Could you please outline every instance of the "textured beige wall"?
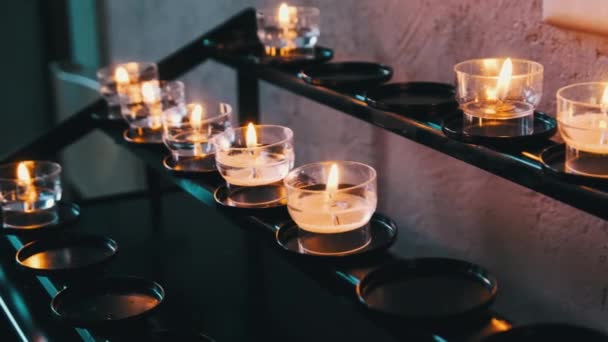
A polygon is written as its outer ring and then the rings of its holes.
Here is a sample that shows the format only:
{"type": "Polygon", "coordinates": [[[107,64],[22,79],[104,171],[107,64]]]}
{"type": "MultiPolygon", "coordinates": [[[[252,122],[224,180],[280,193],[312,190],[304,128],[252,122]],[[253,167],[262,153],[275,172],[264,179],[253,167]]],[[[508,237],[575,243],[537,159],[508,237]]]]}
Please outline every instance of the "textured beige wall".
{"type": "MultiPolygon", "coordinates": [[[[485,265],[495,272],[501,282],[497,310],[518,322],[551,321],[577,322],[607,330],[606,315],[608,236],[608,223],[548,198],[433,151],[268,85],[262,87],[263,121],[289,125],[296,131],[297,164],[322,159],[351,159],[372,163],[379,172],[380,210],[396,218],[402,229],[395,251],[404,256],[450,256],[464,258],[485,265]]],[[[334,48],[338,60],[371,60],[393,65],[396,81],[423,80],[452,82],[452,65],[459,61],[475,57],[505,55],[534,59],[545,65],[545,95],[539,109],[553,112],[555,91],[558,87],[577,81],[608,79],[608,38],[558,29],[541,23],[541,1],[376,0],[304,1],[299,4],[314,4],[322,10],[322,44],[334,48]]],[[[245,6],[271,4],[271,1],[133,0],[107,0],[110,55],[115,59],[157,59],[217,24],[245,6]]],[[[213,63],[198,69],[187,78],[191,98],[212,97],[234,101],[234,73],[213,63]]]]}

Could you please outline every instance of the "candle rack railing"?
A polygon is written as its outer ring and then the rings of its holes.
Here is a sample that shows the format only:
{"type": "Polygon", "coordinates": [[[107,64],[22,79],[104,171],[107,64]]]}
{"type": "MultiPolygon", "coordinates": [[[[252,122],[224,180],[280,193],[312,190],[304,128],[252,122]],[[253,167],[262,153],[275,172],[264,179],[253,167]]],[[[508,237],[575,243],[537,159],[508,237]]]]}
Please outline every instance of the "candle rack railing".
{"type": "MultiPolygon", "coordinates": [[[[240,122],[252,121],[257,122],[259,118],[259,80],[263,80],[389,131],[551,197],[604,219],[608,219],[608,193],[599,189],[571,184],[543,175],[538,157],[541,150],[556,143],[549,140],[533,148],[503,150],[464,143],[447,138],[442,132],[440,122],[434,121],[423,121],[370,107],[358,96],[308,84],[297,77],[297,71],[269,65],[256,64],[251,57],[251,51],[259,48],[255,31],[255,9],[247,9],[206,34],[196,39],[158,63],[161,79],[175,79],[206,60],[213,59],[237,70],[238,109],[240,122]]],[[[208,175],[195,178],[181,177],[165,169],[161,162],[166,153],[163,146],[136,145],[125,142],[122,135],[124,124],[102,120],[106,109],[105,103],[101,98],[76,113],[36,140],[3,158],[4,162],[23,159],[44,158],[56,153],[94,130],[100,130],[146,163],[147,167],[166,178],[207,206],[216,207],[212,192],[221,182],[219,176],[208,175]]],[[[405,325],[402,321],[381,316],[366,310],[356,302],[353,290],[359,280],[369,271],[398,257],[389,253],[368,260],[354,259],[347,262],[318,263],[292,256],[284,255],[289,262],[331,291],[351,300],[356,310],[360,310],[362,315],[385,329],[398,338],[415,338],[419,341],[441,341],[437,336],[466,341],[479,338],[480,331],[491,332],[486,324],[436,328],[405,325]]],[[[286,217],[279,216],[253,216],[217,208],[244,230],[248,230],[255,226],[261,229],[264,241],[273,244],[277,225],[286,217]]],[[[489,324],[495,321],[488,318],[489,324]]],[[[487,318],[495,317],[493,313],[487,318]]]]}

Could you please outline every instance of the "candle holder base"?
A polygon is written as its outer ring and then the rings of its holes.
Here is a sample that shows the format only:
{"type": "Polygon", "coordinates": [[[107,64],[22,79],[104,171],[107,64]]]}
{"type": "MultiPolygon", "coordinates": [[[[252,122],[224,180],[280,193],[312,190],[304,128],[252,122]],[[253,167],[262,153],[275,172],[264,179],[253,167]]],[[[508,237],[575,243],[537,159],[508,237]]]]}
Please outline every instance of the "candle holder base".
{"type": "Polygon", "coordinates": [[[23,268],[40,275],[59,277],[80,277],[83,273],[96,274],[103,265],[113,258],[117,251],[117,243],[111,239],[104,237],[92,235],[78,234],[62,234],[45,238],[28,243],[19,250],[16,255],[16,262],[23,268]]]}
{"type": "MultiPolygon", "coordinates": [[[[327,257],[331,258],[350,257],[367,257],[383,253],[392,246],[396,240],[398,231],[397,226],[391,219],[379,213],[375,213],[365,229],[367,233],[361,232],[361,228],[356,231],[353,236],[347,236],[343,233],[333,234],[316,234],[307,232],[306,236],[302,236],[301,230],[294,221],[286,222],[278,226],[276,237],[277,243],[284,249],[289,252],[296,254],[313,257],[327,257]]],[[[351,232],[347,232],[346,234],[352,234],[351,232]]]]}
{"type": "Polygon", "coordinates": [[[1,233],[13,235],[36,234],[54,230],[75,223],[80,215],[80,209],[78,205],[74,203],[64,202],[57,202],[55,206],[48,210],[39,210],[27,213],[26,212],[8,211],[2,212],[3,226],[1,233]]]}
{"type": "Polygon", "coordinates": [[[133,277],[126,277],[122,278],[106,278],[87,280],[75,283],[58,292],[51,302],[51,308],[54,315],[67,323],[77,327],[90,328],[114,328],[130,326],[148,315],[161,304],[164,298],[164,290],[158,283],[145,279],[133,277]]]}
{"type": "Polygon", "coordinates": [[[272,214],[280,212],[281,214],[286,212],[286,190],[281,182],[277,182],[269,185],[254,187],[230,187],[223,185],[217,188],[214,193],[214,198],[216,202],[223,207],[235,209],[240,211],[249,210],[253,213],[260,214],[272,214]]]}
{"type": "Polygon", "coordinates": [[[131,127],[124,131],[123,136],[126,141],[137,144],[163,144],[163,134],[162,129],[136,128],[131,127]]]}
{"type": "Polygon", "coordinates": [[[291,67],[298,68],[309,65],[324,63],[332,59],[334,54],[332,49],[318,46],[311,49],[303,49],[297,48],[285,55],[275,55],[267,54],[264,50],[259,54],[251,55],[251,58],[257,63],[274,65],[289,68],[291,67]]]}
{"type": "Polygon", "coordinates": [[[359,283],[356,290],[358,298],[367,308],[390,316],[394,316],[414,322],[436,323],[440,324],[478,317],[486,313],[497,294],[497,281],[488,271],[475,264],[459,260],[439,258],[422,258],[420,259],[404,260],[385,265],[370,272],[359,283]]]}
{"type": "Polygon", "coordinates": [[[493,125],[500,125],[497,121],[507,124],[507,127],[492,129],[491,131],[485,131],[479,127],[479,130],[471,130],[465,121],[464,114],[460,113],[453,117],[446,119],[443,123],[442,129],[445,135],[453,139],[467,143],[483,145],[488,145],[501,148],[515,148],[530,145],[543,143],[557,132],[557,121],[553,118],[542,112],[535,112],[533,118],[531,115],[532,125],[531,133],[523,134],[525,133],[520,126],[510,126],[505,122],[508,120],[491,120],[493,125]],[[485,134],[490,132],[490,136],[485,134]]]}
{"type": "Polygon", "coordinates": [[[326,63],[308,67],[299,73],[298,77],[313,85],[349,91],[350,90],[364,90],[378,85],[388,81],[393,76],[393,71],[391,67],[380,64],[368,62],[343,62],[339,63],[326,63]]]}
{"type": "Polygon", "coordinates": [[[584,327],[567,324],[557,323],[540,323],[515,327],[506,331],[491,335],[482,340],[485,342],[526,342],[549,341],[608,341],[608,335],[596,330],[584,327]]]}
{"type": "Polygon", "coordinates": [[[202,173],[217,172],[217,168],[215,162],[215,155],[211,154],[200,157],[176,157],[172,155],[167,156],[163,160],[163,166],[167,169],[174,172],[181,173],[202,173]]]}
{"type": "Polygon", "coordinates": [[[449,84],[429,82],[408,82],[406,83],[394,83],[382,85],[368,90],[366,96],[365,100],[369,105],[382,110],[395,112],[403,115],[422,120],[426,120],[444,117],[452,114],[456,112],[458,108],[458,104],[455,99],[455,88],[449,84]]]}
{"type": "Polygon", "coordinates": [[[565,144],[560,144],[548,148],[543,151],[540,156],[543,172],[548,175],[576,184],[589,186],[608,190],[608,156],[600,157],[599,161],[594,158],[586,158],[585,154],[576,156],[577,167],[583,166],[590,164],[586,169],[587,173],[577,173],[569,170],[566,162],[567,148],[565,144]],[[603,177],[596,177],[591,175],[598,172],[605,172],[603,177]]]}

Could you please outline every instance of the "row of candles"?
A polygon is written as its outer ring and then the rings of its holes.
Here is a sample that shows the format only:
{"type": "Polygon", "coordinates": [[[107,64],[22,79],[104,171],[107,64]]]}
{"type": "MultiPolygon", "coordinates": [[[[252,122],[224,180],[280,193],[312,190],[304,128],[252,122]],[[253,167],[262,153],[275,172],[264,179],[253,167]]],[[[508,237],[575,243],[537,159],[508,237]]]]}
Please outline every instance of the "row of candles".
{"type": "MultiPolygon", "coordinates": [[[[292,129],[283,126],[249,124],[243,127],[231,127],[232,108],[229,104],[208,102],[186,104],[185,85],[180,81],[160,82],[156,64],[131,62],[109,66],[98,72],[101,93],[108,102],[108,117],[125,119],[130,128],[125,136],[129,141],[163,143],[170,149],[173,169],[183,171],[208,171],[216,169],[227,182],[228,198],[234,206],[254,207],[286,202],[290,215],[301,230],[303,237],[312,234],[356,236],[347,251],[361,248],[370,242],[368,223],[376,208],[376,172],[372,167],[360,163],[341,161],[316,163],[293,169],[295,159],[292,129]],[[277,186],[285,190],[262,196],[265,188],[277,186]]],[[[467,130],[477,130],[489,135],[504,134],[506,126],[515,135],[532,134],[535,109],[542,95],[543,66],[530,60],[503,58],[488,58],[465,61],[456,65],[457,99],[463,112],[467,130]]],[[[608,177],[608,87],[606,83],[596,82],[571,85],[557,91],[557,116],[561,133],[567,145],[566,165],[569,172],[598,177],[608,177]]],[[[28,161],[0,167],[0,191],[4,212],[33,212],[52,209],[61,196],[59,176],[62,167],[53,163],[28,161]]],[[[261,11],[258,16],[258,35],[270,54],[280,50],[279,55],[289,54],[293,49],[313,49],[319,36],[318,9],[282,6],[277,9],[261,11]]],[[[312,253],[316,252],[301,239],[302,248],[312,253]]]]}

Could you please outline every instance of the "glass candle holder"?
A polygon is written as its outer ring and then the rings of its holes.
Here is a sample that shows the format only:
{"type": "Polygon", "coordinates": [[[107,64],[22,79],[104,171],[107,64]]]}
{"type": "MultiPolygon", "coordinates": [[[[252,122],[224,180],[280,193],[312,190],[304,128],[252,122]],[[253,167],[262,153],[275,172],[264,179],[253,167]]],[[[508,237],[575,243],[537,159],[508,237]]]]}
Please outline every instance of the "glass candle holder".
{"type": "Polygon", "coordinates": [[[557,90],[557,118],[561,135],[566,143],[566,172],[593,177],[608,178],[608,82],[590,82],[570,85],[557,90]]]}
{"type": "Polygon", "coordinates": [[[125,133],[125,137],[129,140],[136,142],[156,142],[161,143],[163,134],[162,125],[164,111],[186,114],[185,87],[182,81],[170,81],[161,83],[157,81],[148,81],[142,83],[138,88],[139,90],[127,95],[120,95],[122,112],[124,119],[128,122],[130,129],[125,133]]]}
{"type": "Polygon", "coordinates": [[[276,191],[277,186],[282,188],[282,180],[293,167],[295,157],[293,145],[293,131],[287,127],[272,125],[257,125],[250,124],[246,127],[230,128],[212,138],[215,149],[215,157],[217,168],[221,175],[227,181],[228,195],[231,203],[236,206],[253,206],[266,205],[284,200],[284,191],[276,191]]]}
{"type": "Polygon", "coordinates": [[[287,190],[287,203],[289,214],[299,228],[298,242],[302,252],[307,253],[326,255],[338,255],[347,254],[358,251],[368,245],[371,239],[369,222],[377,207],[377,182],[375,169],[362,163],[347,161],[333,161],[305,165],[291,171],[285,179],[284,183],[287,190]]]}
{"type": "Polygon", "coordinates": [[[273,8],[261,9],[257,11],[257,34],[261,42],[265,46],[265,51],[268,56],[292,56],[296,54],[310,57],[314,56],[314,48],[320,35],[320,12],[318,8],[312,7],[298,7],[282,4],[281,6],[273,8]]]}
{"type": "Polygon", "coordinates": [[[211,140],[216,135],[223,132],[231,126],[232,107],[225,103],[202,102],[188,104],[183,111],[176,106],[167,107],[163,114],[163,141],[169,150],[173,159],[174,169],[181,171],[211,171],[216,170],[214,154],[215,150],[211,140]]]}
{"type": "Polygon", "coordinates": [[[3,223],[5,227],[22,228],[34,228],[53,223],[57,218],[55,207],[56,203],[61,199],[62,191],[60,177],[62,169],[59,164],[48,161],[24,161],[0,165],[0,195],[3,223]]]}
{"type": "Polygon", "coordinates": [[[534,120],[534,110],[539,103],[542,95],[543,75],[543,66],[536,62],[528,60],[504,58],[485,58],[465,61],[455,65],[454,70],[456,74],[457,99],[464,114],[464,121],[463,132],[470,134],[488,136],[519,136],[533,134],[534,120]]]}
{"type": "Polygon", "coordinates": [[[106,101],[108,105],[108,119],[122,119],[119,93],[126,94],[142,82],[158,80],[158,70],[156,64],[145,62],[141,63],[133,62],[117,64],[110,65],[98,70],[97,75],[100,87],[99,91],[106,101]]]}

